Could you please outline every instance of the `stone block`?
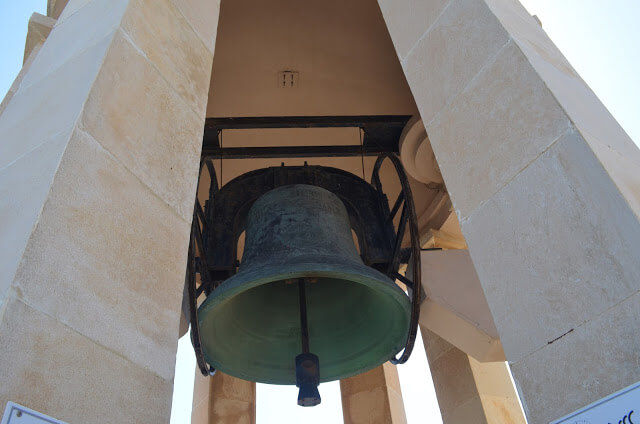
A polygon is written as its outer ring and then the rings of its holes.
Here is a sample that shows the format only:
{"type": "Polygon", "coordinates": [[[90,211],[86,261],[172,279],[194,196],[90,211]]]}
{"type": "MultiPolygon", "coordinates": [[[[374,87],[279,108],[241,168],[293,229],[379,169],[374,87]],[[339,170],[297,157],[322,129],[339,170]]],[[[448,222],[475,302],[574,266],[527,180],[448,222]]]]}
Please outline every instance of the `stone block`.
{"type": "Polygon", "coordinates": [[[204,122],[204,116],[197,115],[170,86],[158,71],[120,31],[115,37],[87,101],[81,119],[80,126],[98,140],[102,146],[112,154],[167,204],[171,206],[185,221],[190,222],[193,211],[204,122]]]}
{"type": "Polygon", "coordinates": [[[343,416],[345,424],[391,424],[393,423],[389,406],[389,401],[387,392],[383,386],[379,386],[367,391],[359,392],[346,396],[343,395],[342,400],[343,416]]]}
{"type": "Polygon", "coordinates": [[[384,17],[389,32],[392,38],[397,54],[401,61],[406,58],[412,48],[426,32],[428,32],[435,21],[451,1],[447,0],[418,1],[414,0],[378,0],[378,3],[384,17]]]}
{"type": "Polygon", "coordinates": [[[481,281],[509,362],[516,362],[597,316],[640,290],[640,266],[636,257],[640,247],[640,226],[636,217],[582,137],[576,131],[569,131],[549,149],[519,174],[506,186],[475,211],[462,225],[478,275],[481,281]]]}
{"type": "Polygon", "coordinates": [[[343,415],[345,424],[363,424],[367,423],[392,424],[406,424],[406,417],[398,375],[396,367],[390,363],[386,363],[369,371],[340,381],[343,415]]]}
{"type": "MultiPolygon", "coordinates": [[[[443,424],[456,424],[460,423],[469,424],[489,424],[492,422],[488,422],[484,413],[483,405],[480,397],[477,396],[458,406],[447,413],[442,413],[443,424]]],[[[495,421],[495,423],[507,423],[512,424],[510,421],[495,421]]]]}
{"type": "MultiPolygon", "coordinates": [[[[47,0],[47,16],[48,16],[54,19],[58,19],[61,15],[63,11],[69,0],[47,0]]],[[[75,0],[71,0],[71,3],[75,3],[75,0]]]]}
{"type": "Polygon", "coordinates": [[[441,355],[446,354],[450,350],[455,347],[424,326],[420,324],[420,333],[421,333],[427,358],[431,361],[437,360],[441,355]]]}
{"type": "Polygon", "coordinates": [[[70,423],[102,424],[125,423],[166,423],[169,419],[172,391],[172,380],[163,379],[128,360],[18,300],[11,298],[4,304],[0,326],[0,403],[3,407],[10,400],[70,423]]]}
{"type": "Polygon", "coordinates": [[[56,22],[56,20],[47,16],[42,15],[38,13],[33,13],[29,20],[24,53],[23,64],[25,64],[35,47],[43,43],[47,38],[53,27],[56,22]]]}
{"type": "Polygon", "coordinates": [[[511,36],[570,119],[594,151],[603,165],[634,210],[636,215],[640,217],[640,193],[636,188],[640,183],[640,151],[588,86],[580,77],[567,60],[535,21],[517,1],[508,1],[486,0],[489,6],[503,25],[509,30],[511,36]]]}
{"type": "Polygon", "coordinates": [[[494,423],[525,424],[526,421],[514,386],[506,362],[499,362],[481,363],[469,357],[469,362],[474,376],[474,380],[479,393],[483,408],[485,417],[489,423],[494,423]]]}
{"type": "Polygon", "coordinates": [[[467,354],[472,356],[478,360],[483,362],[490,361],[505,361],[505,355],[500,340],[491,336],[469,321],[461,317],[449,308],[441,305],[434,301],[428,299],[421,304],[421,311],[419,319],[420,325],[425,328],[436,334],[467,354]]]}
{"type": "MultiPolygon", "coordinates": [[[[0,117],[0,169],[20,158],[57,134],[68,130],[77,120],[99,68],[109,43],[108,39],[103,39],[100,43],[69,61],[65,65],[52,72],[47,78],[27,87],[21,85],[0,117]]],[[[37,60],[42,57],[38,53],[37,60]]],[[[29,76],[30,70],[25,77],[29,76]]]]}
{"type": "MultiPolygon", "coordinates": [[[[429,127],[436,115],[462,91],[487,62],[493,59],[497,53],[508,41],[508,36],[493,14],[482,1],[470,0],[452,0],[433,24],[428,33],[419,40],[402,63],[405,74],[432,143],[437,142],[432,139],[429,127]]],[[[434,144],[434,150],[438,158],[438,150],[434,144]]]]}
{"type": "Polygon", "coordinates": [[[210,397],[210,387],[211,379],[202,375],[199,369],[196,364],[195,373],[192,405],[194,409],[198,405],[204,402],[208,404],[210,397]]]}
{"type": "MultiPolygon", "coordinates": [[[[180,12],[170,0],[132,0],[122,24],[122,28],[137,47],[144,52],[145,57],[158,69],[160,73],[195,112],[204,118],[212,67],[213,55],[180,12]]],[[[217,25],[217,20],[212,22],[217,25]]]]}
{"type": "Polygon", "coordinates": [[[505,361],[504,354],[492,316],[473,265],[467,250],[422,251],[421,259],[423,274],[423,286],[427,295],[421,306],[420,324],[466,353],[481,361],[505,361]],[[465,297],[459,294],[465,292],[465,297]]]}
{"type": "Polygon", "coordinates": [[[233,399],[219,398],[214,400],[210,410],[210,424],[255,424],[255,420],[252,416],[252,411],[255,407],[249,403],[233,399]]]}
{"type": "Polygon", "coordinates": [[[172,0],[172,2],[180,11],[203,41],[211,53],[214,53],[217,32],[217,28],[220,6],[220,0],[172,0]]]}
{"type": "Polygon", "coordinates": [[[11,99],[18,89],[23,79],[42,46],[44,44],[37,44],[34,48],[11,85],[0,104],[0,116],[6,108],[11,99]]]}
{"type": "Polygon", "coordinates": [[[384,385],[385,377],[383,368],[380,366],[353,377],[347,378],[340,381],[340,385],[341,393],[348,396],[356,393],[368,391],[380,386],[384,385]]]}
{"type": "Polygon", "coordinates": [[[134,363],[168,380],[173,376],[182,290],[190,226],[86,133],[76,129],[67,147],[39,221],[30,239],[15,278],[14,285],[25,302],[134,363]]]}
{"type": "MultiPolygon", "coordinates": [[[[57,19],[59,23],[64,21],[71,16],[72,16],[82,8],[88,4],[96,1],[97,0],[49,0],[49,4],[53,1],[57,3],[66,3],[60,15],[57,19]]],[[[51,15],[48,11],[48,15],[51,16],[51,15]]]]}
{"type": "Polygon", "coordinates": [[[255,383],[243,380],[219,372],[210,380],[209,391],[210,400],[209,419],[206,423],[217,424],[233,424],[237,423],[242,424],[255,424],[256,420],[256,387],[255,383]]]}
{"type": "Polygon", "coordinates": [[[485,67],[459,97],[444,109],[441,114],[428,128],[434,150],[458,215],[463,219],[469,216],[476,207],[495,193],[558,139],[568,129],[570,122],[554,98],[520,51],[513,43],[509,43],[492,62],[485,67]]]}
{"type": "Polygon", "coordinates": [[[68,140],[71,132],[71,127],[55,135],[32,151],[0,170],[0,235],[0,298],[0,304],[12,282],[28,240],[36,224],[68,140]]]}
{"type": "Polygon", "coordinates": [[[638,322],[640,322],[640,293],[635,295],[611,307],[601,314],[592,311],[592,319],[580,326],[570,333],[524,358],[511,366],[515,382],[526,395],[524,407],[530,424],[542,424],[559,418],[628,386],[640,380],[640,339],[638,335],[638,322]]]}
{"type": "Polygon", "coordinates": [[[452,311],[493,338],[498,338],[497,330],[483,292],[481,284],[478,278],[468,250],[449,250],[445,251],[422,251],[420,257],[423,273],[422,285],[427,293],[427,298],[438,303],[452,311]]]}
{"type": "Polygon", "coordinates": [[[214,398],[221,397],[221,398],[230,399],[246,402],[252,402],[255,397],[255,383],[247,381],[228,375],[216,373],[217,379],[212,382],[212,394],[214,398]]]}
{"type": "MultiPolygon", "coordinates": [[[[37,82],[89,50],[95,50],[98,44],[102,50],[105,39],[110,39],[119,25],[129,0],[93,0],[66,19],[59,21],[49,35],[44,47],[38,55],[24,79],[22,85],[27,87],[37,82]]],[[[77,75],[73,68],[67,68],[66,72],[72,77],[77,75]]],[[[100,56],[97,66],[101,64],[103,56],[100,56]]]]}
{"type": "Polygon", "coordinates": [[[473,374],[469,364],[469,360],[467,354],[458,349],[454,348],[434,360],[429,357],[429,362],[431,371],[440,409],[443,415],[449,414],[460,406],[473,399],[479,396],[478,391],[475,385],[473,374]]]}

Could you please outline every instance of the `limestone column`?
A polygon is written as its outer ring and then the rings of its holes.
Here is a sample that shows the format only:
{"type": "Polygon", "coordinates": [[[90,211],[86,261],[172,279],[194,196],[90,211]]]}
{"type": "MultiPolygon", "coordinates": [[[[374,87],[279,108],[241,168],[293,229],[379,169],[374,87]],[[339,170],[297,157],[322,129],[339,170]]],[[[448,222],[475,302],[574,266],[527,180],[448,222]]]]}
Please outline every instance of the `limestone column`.
{"type": "Polygon", "coordinates": [[[407,422],[397,370],[395,366],[388,362],[365,373],[341,380],[340,384],[344,424],[403,424],[407,422]]]}
{"type": "Polygon", "coordinates": [[[217,21],[218,2],[201,0],[71,0],[63,9],[55,25],[0,116],[0,376],[0,406],[11,400],[70,423],[168,423],[169,417],[184,273],[217,21]]]}
{"type": "Polygon", "coordinates": [[[525,420],[521,409],[507,369],[507,365],[503,362],[479,362],[422,326],[421,331],[438,401],[444,424],[464,423],[469,424],[524,424],[525,420]]]}
{"type": "Polygon", "coordinates": [[[249,382],[218,372],[212,377],[203,377],[200,372],[196,370],[191,424],[256,424],[256,382],[249,382]]]}
{"type": "Polygon", "coordinates": [[[378,0],[460,222],[473,261],[531,424],[546,423],[640,380],[638,325],[640,318],[640,263],[637,259],[640,248],[640,152],[533,19],[516,0],[378,0]]]}

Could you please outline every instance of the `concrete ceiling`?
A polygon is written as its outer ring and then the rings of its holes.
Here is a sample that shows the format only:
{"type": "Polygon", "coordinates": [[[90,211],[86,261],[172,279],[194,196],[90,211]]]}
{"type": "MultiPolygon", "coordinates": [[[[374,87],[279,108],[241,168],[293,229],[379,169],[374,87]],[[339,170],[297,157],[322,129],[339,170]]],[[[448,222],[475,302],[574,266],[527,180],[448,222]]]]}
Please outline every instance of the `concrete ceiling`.
{"type": "Polygon", "coordinates": [[[388,114],[413,115],[417,110],[378,6],[376,0],[222,0],[207,115],[211,117],[335,115],[381,115],[388,114]],[[278,74],[283,71],[298,71],[299,81],[297,88],[280,88],[278,74]]]}
{"type": "MultiPolygon", "coordinates": [[[[206,117],[393,115],[414,115],[418,112],[376,0],[222,0],[206,117]],[[281,88],[279,74],[284,71],[298,72],[297,88],[281,88]]],[[[223,130],[222,147],[270,146],[351,145],[360,144],[360,131],[355,128],[326,128],[318,129],[223,130]]],[[[341,158],[245,159],[216,161],[216,171],[222,184],[237,176],[255,169],[271,166],[304,164],[331,166],[343,169],[370,180],[374,158],[347,157],[341,158]]],[[[412,180],[418,215],[428,209],[438,191],[412,180]]],[[[391,201],[395,200],[399,185],[391,166],[385,166],[380,174],[391,201]]],[[[203,174],[200,196],[206,196],[209,178],[203,174]]]]}

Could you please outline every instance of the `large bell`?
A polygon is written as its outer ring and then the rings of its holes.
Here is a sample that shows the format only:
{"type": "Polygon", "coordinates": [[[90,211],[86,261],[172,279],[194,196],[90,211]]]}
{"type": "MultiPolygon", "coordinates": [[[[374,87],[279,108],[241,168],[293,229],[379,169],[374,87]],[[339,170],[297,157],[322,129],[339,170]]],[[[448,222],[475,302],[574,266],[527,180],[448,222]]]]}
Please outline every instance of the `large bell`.
{"type": "Polygon", "coordinates": [[[271,190],[255,202],[248,215],[244,253],[239,271],[213,291],[199,309],[199,322],[204,356],[211,365],[225,373],[247,380],[275,384],[296,384],[296,358],[301,352],[301,314],[307,315],[308,335],[307,349],[319,358],[319,380],[323,382],[345,378],[371,369],[385,362],[404,347],[409,324],[410,300],[393,281],[381,273],[363,264],[354,245],[347,210],[338,197],[325,189],[308,185],[290,185],[271,190]],[[306,313],[301,309],[301,302],[305,303],[306,313]]]}

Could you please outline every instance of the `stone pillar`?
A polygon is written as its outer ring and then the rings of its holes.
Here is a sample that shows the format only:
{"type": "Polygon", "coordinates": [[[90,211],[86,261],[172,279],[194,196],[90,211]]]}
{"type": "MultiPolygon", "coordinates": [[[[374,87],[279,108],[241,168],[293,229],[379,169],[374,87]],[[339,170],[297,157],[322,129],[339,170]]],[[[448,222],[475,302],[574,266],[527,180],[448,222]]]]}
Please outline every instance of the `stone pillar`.
{"type": "Polygon", "coordinates": [[[516,0],[378,0],[457,214],[474,264],[531,424],[546,423],[640,380],[638,325],[640,318],[640,262],[636,259],[640,250],[640,152],[544,33],[538,24],[516,0]]]}
{"type": "Polygon", "coordinates": [[[256,424],[256,386],[255,382],[246,381],[218,372],[212,377],[203,377],[197,369],[194,388],[192,415],[191,424],[256,424]]]}
{"type": "Polygon", "coordinates": [[[340,385],[342,401],[344,424],[403,424],[407,422],[397,370],[395,366],[388,362],[365,373],[341,380],[340,385]]]}
{"type": "Polygon", "coordinates": [[[70,0],[0,117],[0,338],[0,406],[11,400],[70,423],[168,422],[186,256],[213,53],[218,3],[201,0],[70,0]]]}
{"type": "Polygon", "coordinates": [[[525,420],[507,369],[506,362],[479,362],[424,327],[420,327],[441,413],[444,424],[454,424],[458,423],[473,424],[524,424],[525,420]]]}

